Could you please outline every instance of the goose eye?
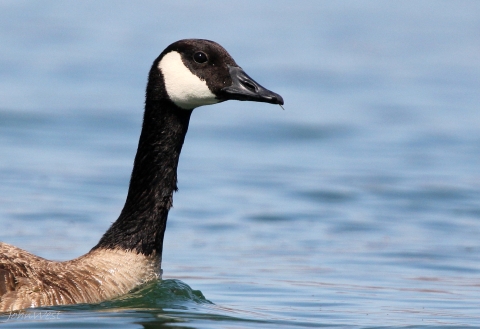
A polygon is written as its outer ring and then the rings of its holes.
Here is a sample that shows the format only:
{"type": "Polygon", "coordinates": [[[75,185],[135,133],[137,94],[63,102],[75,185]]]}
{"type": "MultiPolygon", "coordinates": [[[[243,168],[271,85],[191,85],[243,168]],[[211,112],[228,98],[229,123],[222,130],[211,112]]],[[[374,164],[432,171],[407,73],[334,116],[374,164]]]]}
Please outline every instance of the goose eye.
{"type": "Polygon", "coordinates": [[[195,62],[200,63],[205,63],[208,59],[206,54],[202,52],[196,52],[193,56],[195,62]]]}

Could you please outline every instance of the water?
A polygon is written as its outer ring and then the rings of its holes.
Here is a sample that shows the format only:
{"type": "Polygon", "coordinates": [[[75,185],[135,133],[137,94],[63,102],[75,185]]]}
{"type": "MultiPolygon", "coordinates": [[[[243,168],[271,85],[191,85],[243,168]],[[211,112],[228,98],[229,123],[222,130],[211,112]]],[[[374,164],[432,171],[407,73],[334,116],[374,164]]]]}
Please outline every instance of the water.
{"type": "Polygon", "coordinates": [[[164,47],[179,38],[200,37],[219,41],[252,77],[284,97],[286,111],[269,104],[230,102],[195,110],[180,161],[179,187],[169,219],[164,246],[164,280],[117,299],[96,305],[81,305],[30,310],[14,319],[9,313],[0,317],[3,327],[240,328],[316,327],[383,328],[414,327],[431,328],[480,327],[480,92],[480,4],[475,1],[409,1],[381,3],[373,1],[301,2],[171,2],[84,2],[72,3],[3,1],[0,12],[0,239],[50,259],[67,260],[87,252],[116,218],[123,204],[140,130],[145,83],[149,65],[164,47]],[[38,319],[48,311],[56,317],[38,319]]]}

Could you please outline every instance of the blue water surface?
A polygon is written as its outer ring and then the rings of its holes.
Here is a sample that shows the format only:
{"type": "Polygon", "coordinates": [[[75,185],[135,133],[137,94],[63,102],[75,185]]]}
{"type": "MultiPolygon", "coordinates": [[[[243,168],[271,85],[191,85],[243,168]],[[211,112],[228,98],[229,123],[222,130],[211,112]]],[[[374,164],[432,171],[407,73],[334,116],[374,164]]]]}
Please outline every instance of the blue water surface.
{"type": "Polygon", "coordinates": [[[152,62],[167,45],[181,38],[207,38],[221,43],[250,76],[285,98],[285,110],[269,104],[231,102],[195,109],[179,163],[179,192],[175,194],[165,239],[163,262],[164,278],[118,299],[97,304],[45,308],[0,316],[1,325],[8,328],[112,327],[129,328],[302,328],[319,327],[352,328],[480,328],[480,1],[248,1],[203,1],[77,1],[2,1],[0,7],[0,240],[50,259],[67,260],[88,252],[118,215],[124,202],[140,131],[147,74],[152,62]],[[56,312],[53,318],[40,318],[41,312],[56,312]]]}

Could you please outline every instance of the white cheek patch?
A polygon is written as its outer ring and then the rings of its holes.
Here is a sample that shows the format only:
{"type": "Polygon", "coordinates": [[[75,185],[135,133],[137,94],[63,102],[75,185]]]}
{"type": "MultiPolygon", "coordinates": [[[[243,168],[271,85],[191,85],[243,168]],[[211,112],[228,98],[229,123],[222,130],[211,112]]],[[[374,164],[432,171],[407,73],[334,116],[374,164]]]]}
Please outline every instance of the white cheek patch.
{"type": "Polygon", "coordinates": [[[214,104],[219,102],[207,86],[206,82],[195,75],[186,67],[182,61],[181,56],[178,52],[173,51],[166,54],[159,63],[158,66],[162,73],[164,78],[165,86],[169,98],[178,106],[184,109],[192,109],[204,105],[214,104]]]}

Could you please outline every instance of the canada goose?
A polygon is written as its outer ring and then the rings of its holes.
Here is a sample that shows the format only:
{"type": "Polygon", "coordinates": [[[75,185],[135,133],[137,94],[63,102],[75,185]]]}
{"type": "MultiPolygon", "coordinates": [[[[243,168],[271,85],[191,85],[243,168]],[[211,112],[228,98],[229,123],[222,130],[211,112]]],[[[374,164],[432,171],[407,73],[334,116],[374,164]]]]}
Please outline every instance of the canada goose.
{"type": "Polygon", "coordinates": [[[172,195],[177,189],[177,165],[192,111],[196,107],[231,100],[252,101],[283,105],[283,100],[281,96],[264,88],[247,75],[235,62],[223,47],[212,41],[199,39],[188,39],[175,42],[166,48],[153,63],[149,73],[146,95],[144,119],[125,204],[119,216],[95,246],[86,254],[75,259],[62,262],[50,261],[8,244],[0,243],[0,311],[10,311],[32,307],[100,302],[121,295],[146,282],[161,278],[161,267],[162,247],[168,212],[172,205],[172,195]]]}

